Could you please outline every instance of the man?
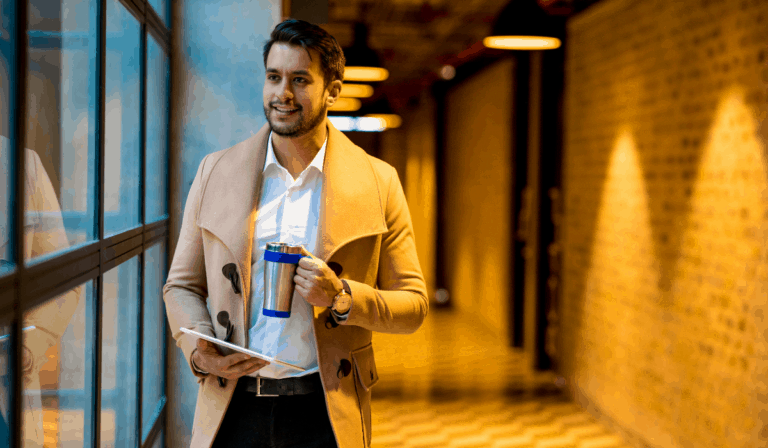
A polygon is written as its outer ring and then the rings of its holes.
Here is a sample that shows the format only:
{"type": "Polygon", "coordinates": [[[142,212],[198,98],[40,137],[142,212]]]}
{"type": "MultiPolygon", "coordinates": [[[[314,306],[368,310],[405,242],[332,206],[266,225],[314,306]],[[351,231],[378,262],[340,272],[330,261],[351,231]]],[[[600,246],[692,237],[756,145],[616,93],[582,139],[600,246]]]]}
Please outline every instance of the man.
{"type": "MultiPolygon", "coordinates": [[[[42,404],[40,369],[48,360],[47,353],[50,348],[60,343],[84,293],[84,288],[80,286],[25,311],[22,325],[29,330],[24,331],[22,344],[23,410],[22,438],[26,447],[44,447],[44,427],[48,414],[42,404]]],[[[25,149],[25,180],[24,199],[25,215],[24,238],[24,259],[29,260],[68,248],[69,244],[60,207],[54,188],[38,154],[30,149],[25,149]]],[[[8,357],[10,340],[5,333],[11,330],[9,326],[0,326],[0,447],[7,446],[9,428],[7,424],[11,411],[8,407],[10,399],[10,378],[8,374],[8,357]]],[[[6,186],[13,177],[10,162],[10,142],[1,132],[5,130],[0,128],[0,185],[6,186]]],[[[0,264],[12,265],[10,230],[4,219],[0,219],[0,264]]],[[[0,194],[0,217],[12,216],[10,197],[0,194]]]]}
{"type": "Polygon", "coordinates": [[[335,39],[319,27],[302,21],[286,20],[274,29],[264,49],[266,76],[263,94],[264,110],[268,123],[256,135],[230,148],[204,157],[187,198],[181,231],[164,294],[171,330],[201,385],[197,403],[191,443],[193,447],[369,447],[371,440],[370,389],[378,380],[371,341],[373,331],[410,334],[418,329],[428,312],[425,285],[416,254],[411,221],[403,191],[395,169],[358,148],[327,120],[327,110],[340,97],[345,59],[335,39]],[[304,246],[304,255],[297,268],[291,317],[286,319],[262,315],[264,254],[265,243],[277,241],[304,246]],[[284,368],[239,353],[221,354],[215,346],[179,331],[182,326],[225,340],[228,322],[219,320],[222,313],[234,325],[231,342],[306,368],[306,373],[284,368]]]}

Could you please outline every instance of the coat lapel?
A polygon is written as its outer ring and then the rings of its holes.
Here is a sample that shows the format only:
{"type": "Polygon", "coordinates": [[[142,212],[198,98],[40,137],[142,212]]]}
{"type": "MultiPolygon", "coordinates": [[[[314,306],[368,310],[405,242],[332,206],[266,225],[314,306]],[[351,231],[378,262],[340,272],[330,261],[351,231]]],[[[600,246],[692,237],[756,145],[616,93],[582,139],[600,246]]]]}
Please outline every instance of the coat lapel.
{"type": "Polygon", "coordinates": [[[242,277],[243,289],[243,296],[247,297],[250,290],[252,238],[262,181],[262,173],[266,157],[267,141],[271,129],[265,124],[257,134],[225,151],[215,162],[204,190],[198,215],[198,225],[217,236],[235,257],[242,277]]]}
{"type": "Polygon", "coordinates": [[[327,262],[336,250],[347,243],[361,237],[383,233],[387,230],[383,209],[387,194],[381,191],[368,155],[353,143],[327,120],[329,133],[323,170],[324,179],[321,200],[320,229],[320,242],[315,255],[327,262]]]}

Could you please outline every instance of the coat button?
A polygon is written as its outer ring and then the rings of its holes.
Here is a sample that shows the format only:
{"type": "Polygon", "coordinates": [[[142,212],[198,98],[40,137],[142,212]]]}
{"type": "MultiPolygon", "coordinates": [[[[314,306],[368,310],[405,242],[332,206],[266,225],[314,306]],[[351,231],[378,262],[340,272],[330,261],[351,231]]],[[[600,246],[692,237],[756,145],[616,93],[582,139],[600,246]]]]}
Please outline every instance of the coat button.
{"type": "Polygon", "coordinates": [[[339,325],[335,320],[329,313],[329,314],[325,322],[325,327],[328,329],[332,329],[338,327],[339,325]]]}
{"type": "Polygon", "coordinates": [[[328,265],[328,266],[336,275],[337,276],[341,275],[341,274],[343,270],[342,266],[339,263],[332,261],[326,264],[328,265]]]}
{"type": "Polygon", "coordinates": [[[352,369],[352,366],[350,362],[346,359],[342,359],[339,368],[337,372],[337,377],[340,379],[349,375],[352,369]]]}

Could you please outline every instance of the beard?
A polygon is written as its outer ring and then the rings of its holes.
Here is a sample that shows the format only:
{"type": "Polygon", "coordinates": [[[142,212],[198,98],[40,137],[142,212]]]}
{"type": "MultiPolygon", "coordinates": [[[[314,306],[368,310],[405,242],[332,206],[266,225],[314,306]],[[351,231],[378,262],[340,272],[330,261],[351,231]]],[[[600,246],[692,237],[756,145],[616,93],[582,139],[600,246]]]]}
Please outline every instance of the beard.
{"type": "Polygon", "coordinates": [[[289,123],[273,120],[270,111],[272,111],[272,104],[268,106],[264,105],[264,113],[266,118],[270,125],[272,131],[281,136],[286,137],[298,137],[306,134],[321,124],[325,119],[328,107],[324,105],[313,115],[305,115],[304,110],[301,106],[295,106],[299,109],[296,113],[297,117],[293,123],[289,123]]]}

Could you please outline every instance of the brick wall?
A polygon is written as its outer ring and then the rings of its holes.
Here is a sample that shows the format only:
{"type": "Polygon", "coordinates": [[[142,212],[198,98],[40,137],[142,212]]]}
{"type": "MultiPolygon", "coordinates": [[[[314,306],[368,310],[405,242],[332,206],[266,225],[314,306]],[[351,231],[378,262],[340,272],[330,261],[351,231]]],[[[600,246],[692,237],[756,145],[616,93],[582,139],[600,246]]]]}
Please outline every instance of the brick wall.
{"type": "Polygon", "coordinates": [[[564,187],[565,195],[564,266],[561,306],[560,364],[573,396],[624,432],[640,447],[755,447],[768,445],[768,163],[768,2],[761,0],[604,0],[571,20],[568,26],[566,78],[564,187]]]}

